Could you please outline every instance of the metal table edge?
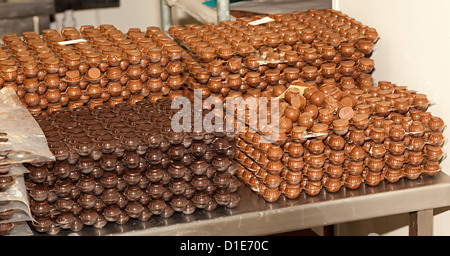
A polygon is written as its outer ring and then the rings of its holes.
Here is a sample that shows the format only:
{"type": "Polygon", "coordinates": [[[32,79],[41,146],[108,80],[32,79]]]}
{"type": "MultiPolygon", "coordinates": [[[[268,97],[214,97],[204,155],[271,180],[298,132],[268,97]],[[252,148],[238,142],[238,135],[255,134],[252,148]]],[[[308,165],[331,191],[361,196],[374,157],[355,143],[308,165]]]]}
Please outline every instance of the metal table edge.
{"type": "Polygon", "coordinates": [[[396,191],[384,191],[378,193],[318,202],[297,205],[281,208],[242,213],[234,215],[217,217],[212,219],[200,220],[184,223],[179,223],[167,226],[133,231],[110,235],[133,235],[137,236],[152,235],[196,235],[200,236],[207,235],[221,236],[226,235],[263,235],[315,227],[386,216],[422,210],[450,206],[450,176],[440,172],[437,184],[408,188],[396,191]],[[377,210],[372,207],[367,208],[370,204],[379,203],[387,200],[391,201],[389,210],[385,208],[377,210]],[[404,203],[404,199],[410,197],[426,197],[430,200],[421,200],[419,205],[404,203]],[[316,212],[322,212],[321,216],[316,212]],[[304,218],[305,213],[308,217],[304,218]]]}

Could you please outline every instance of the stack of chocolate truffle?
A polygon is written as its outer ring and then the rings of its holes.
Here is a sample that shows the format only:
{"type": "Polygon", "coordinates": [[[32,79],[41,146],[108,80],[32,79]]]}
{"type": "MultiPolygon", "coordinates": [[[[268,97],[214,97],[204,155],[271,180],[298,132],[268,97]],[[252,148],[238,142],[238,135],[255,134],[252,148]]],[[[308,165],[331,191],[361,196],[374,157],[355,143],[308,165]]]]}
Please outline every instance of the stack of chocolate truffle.
{"type": "Polygon", "coordinates": [[[157,27],[148,27],[145,32],[133,27],[124,33],[108,23],[98,26],[85,25],[80,28],[64,28],[59,34],[55,29],[44,30],[42,37],[32,32],[23,33],[23,39],[13,33],[3,36],[4,47],[0,49],[0,86],[12,86],[39,123],[57,160],[39,167],[29,166],[28,184],[37,231],[55,234],[62,228],[76,231],[87,225],[102,227],[108,222],[125,223],[131,218],[146,220],[152,215],[171,216],[175,211],[191,214],[196,208],[212,210],[219,206],[234,207],[240,201],[236,191],[240,178],[267,201],[273,202],[284,196],[290,199],[298,198],[303,191],[312,197],[322,191],[337,192],[343,188],[358,189],[363,183],[374,187],[384,180],[395,183],[402,178],[417,179],[424,172],[431,177],[441,170],[444,121],[426,110],[430,105],[426,95],[386,81],[375,84],[371,74],[375,64],[370,55],[378,38],[377,31],[338,11],[327,9],[269,15],[274,21],[258,24],[262,16],[247,17],[215,24],[172,26],[168,36],[157,27]],[[236,121],[244,124],[244,130],[235,133],[198,131],[176,132],[171,128],[172,116],[177,110],[171,108],[171,101],[180,96],[196,101],[195,89],[202,100],[215,96],[215,103],[224,103],[227,98],[268,98],[268,107],[263,117],[248,105],[244,118],[236,121]],[[268,122],[271,111],[277,105],[272,97],[278,99],[279,120],[268,122]],[[255,130],[250,123],[253,116],[258,116],[259,125],[255,130]]]}
{"type": "Polygon", "coordinates": [[[39,115],[35,117],[48,139],[49,146],[58,161],[39,167],[29,166],[30,173],[27,177],[27,185],[31,198],[32,212],[36,221],[33,225],[37,231],[56,235],[61,229],[81,230],[85,226],[103,227],[108,222],[124,224],[131,218],[145,221],[156,215],[167,218],[178,212],[191,215],[197,208],[212,211],[219,205],[232,208],[238,205],[240,198],[236,192],[240,182],[235,176],[238,167],[233,159],[237,151],[234,145],[234,134],[222,132],[208,133],[202,130],[197,131],[177,132],[171,129],[171,117],[176,111],[171,109],[171,101],[166,98],[153,103],[149,101],[141,101],[133,105],[118,102],[113,109],[107,105],[100,105],[91,110],[87,107],[77,108],[72,111],[54,111],[49,116],[39,115]]]}
{"type": "Polygon", "coordinates": [[[340,88],[331,86],[309,87],[299,96],[297,88],[288,89],[280,103],[281,116],[278,128],[281,135],[276,142],[262,142],[260,138],[265,132],[248,129],[238,134],[237,145],[240,151],[236,159],[242,165],[238,173],[239,177],[254,190],[270,202],[276,201],[282,194],[289,198],[297,198],[302,189],[310,196],[318,195],[324,186],[328,192],[338,192],[343,185],[348,189],[357,189],[364,183],[370,186],[376,186],[383,180],[393,183],[398,182],[401,178],[418,179],[423,172],[429,176],[435,176],[441,169],[440,164],[444,155],[442,148],[444,137],[442,133],[444,126],[443,120],[427,111],[430,104],[426,96],[386,81],[380,81],[377,86],[368,87],[340,88]],[[293,96],[300,97],[303,104],[299,107],[294,107],[289,103],[293,96]],[[294,111],[297,118],[290,123],[286,121],[291,117],[294,111]],[[350,102],[354,102],[354,107],[351,106],[350,102]]]}
{"type": "Polygon", "coordinates": [[[173,98],[182,95],[181,87],[184,81],[181,73],[184,69],[180,62],[182,50],[176,43],[156,27],[149,27],[145,33],[136,28],[132,28],[125,34],[111,25],[104,24],[96,28],[90,25],[82,26],[79,31],[73,27],[62,28],[61,34],[53,29],[46,29],[41,36],[33,32],[25,32],[22,38],[15,34],[7,34],[3,36],[4,47],[0,48],[0,87],[7,86],[12,86],[32,114],[38,114],[43,111],[50,112],[67,108],[71,110],[78,107],[87,106],[92,109],[98,105],[107,104],[112,105],[123,102],[135,103],[149,97],[154,101],[167,96],[173,98]]]}
{"type": "Polygon", "coordinates": [[[250,25],[261,16],[222,22],[217,26],[212,24],[180,26],[172,26],[169,32],[194,58],[188,62],[187,68],[190,73],[185,91],[188,96],[195,89],[201,89],[203,98],[211,95],[221,97],[276,97],[280,99],[279,124],[273,131],[279,136],[275,141],[263,141],[262,137],[267,137],[269,130],[251,130],[247,116],[258,113],[246,113],[244,121],[247,125],[245,132],[240,132],[236,142],[240,151],[236,158],[241,165],[237,176],[268,201],[274,202],[282,195],[295,199],[303,189],[309,195],[318,195],[324,186],[328,192],[338,192],[343,185],[349,189],[357,189],[364,182],[372,186],[378,185],[383,179],[394,183],[404,176],[410,179],[418,178],[422,171],[432,176],[441,169],[439,163],[442,159],[443,125],[442,119],[431,115],[427,110],[429,104],[427,96],[383,80],[375,85],[371,75],[374,67],[373,60],[368,58],[378,37],[377,31],[335,10],[310,10],[281,15],[269,15],[274,21],[260,25],[250,25]],[[390,132],[393,125],[392,133],[399,132],[399,138],[390,132]]]}
{"type": "Polygon", "coordinates": [[[252,25],[252,21],[258,20],[261,16],[239,18],[235,21],[223,21],[219,25],[207,24],[200,25],[172,26],[169,30],[170,35],[181,45],[187,49],[193,60],[188,60],[186,67],[189,72],[189,77],[186,81],[187,86],[185,94],[192,93],[192,89],[201,89],[205,99],[210,95],[221,97],[227,97],[229,93],[254,94],[258,95],[268,88],[276,87],[280,90],[289,87],[292,82],[301,78],[307,85],[316,86],[324,84],[330,85],[359,83],[370,86],[372,81],[370,73],[374,67],[373,59],[368,58],[378,37],[377,31],[335,10],[311,10],[306,12],[295,12],[290,14],[270,15],[274,21],[258,25],[252,25]]]}

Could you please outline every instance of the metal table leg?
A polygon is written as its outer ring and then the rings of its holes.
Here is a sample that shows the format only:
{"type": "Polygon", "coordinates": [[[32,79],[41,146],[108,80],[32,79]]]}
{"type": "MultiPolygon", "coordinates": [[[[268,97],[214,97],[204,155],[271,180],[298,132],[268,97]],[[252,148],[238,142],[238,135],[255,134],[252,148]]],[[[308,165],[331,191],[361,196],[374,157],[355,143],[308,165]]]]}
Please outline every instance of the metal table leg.
{"type": "Polygon", "coordinates": [[[409,235],[412,236],[432,236],[433,234],[433,209],[427,209],[429,210],[424,210],[412,212],[409,213],[409,235]]]}
{"type": "Polygon", "coordinates": [[[169,29],[172,24],[172,17],[171,6],[168,5],[165,0],[160,0],[161,16],[161,21],[162,31],[167,33],[169,29]]]}
{"type": "Polygon", "coordinates": [[[219,23],[222,21],[231,19],[230,18],[230,12],[229,8],[230,4],[229,0],[217,0],[217,16],[218,18],[217,23],[219,23]]]}

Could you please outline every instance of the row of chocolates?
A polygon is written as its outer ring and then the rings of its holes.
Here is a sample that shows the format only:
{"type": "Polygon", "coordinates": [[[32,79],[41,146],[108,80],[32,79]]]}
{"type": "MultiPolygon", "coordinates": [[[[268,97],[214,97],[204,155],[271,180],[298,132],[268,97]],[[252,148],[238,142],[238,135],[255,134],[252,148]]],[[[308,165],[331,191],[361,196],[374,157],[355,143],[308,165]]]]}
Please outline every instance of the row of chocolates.
{"type": "Polygon", "coordinates": [[[197,209],[213,210],[219,206],[232,208],[238,205],[240,198],[236,191],[241,183],[235,176],[238,167],[233,159],[237,152],[234,142],[234,134],[226,133],[208,133],[204,131],[176,132],[171,129],[170,117],[174,114],[169,99],[155,102],[145,101],[133,105],[121,103],[112,108],[106,105],[96,106],[92,111],[88,108],[77,108],[73,111],[56,111],[47,116],[41,115],[35,117],[48,139],[49,146],[57,159],[56,163],[42,163],[42,167],[36,164],[28,166],[30,173],[27,177],[27,183],[31,199],[31,210],[37,222],[33,225],[37,231],[56,235],[61,229],[81,230],[85,226],[103,227],[107,222],[126,223],[131,217],[146,221],[154,214],[166,218],[170,217],[176,212],[191,214],[197,209]]]}
{"type": "Polygon", "coordinates": [[[189,89],[201,89],[206,98],[210,95],[226,97],[229,91],[238,91],[242,93],[258,90],[263,91],[268,88],[278,85],[288,86],[294,81],[300,79],[309,85],[334,84],[344,85],[350,83],[360,86],[364,86],[372,82],[370,74],[374,67],[374,61],[368,57],[372,50],[377,37],[376,31],[351,19],[344,19],[338,12],[331,10],[322,10],[315,12],[297,12],[289,14],[278,15],[274,21],[259,25],[249,25],[259,17],[240,18],[235,21],[226,21],[216,25],[212,24],[177,26],[172,26],[169,31],[173,38],[182,46],[186,48],[190,56],[185,63],[190,75],[186,82],[189,89]],[[338,44],[334,44],[329,41],[330,34],[335,34],[339,37],[338,44]],[[338,36],[340,31],[343,37],[338,36]],[[349,37],[345,38],[346,33],[349,37]]]}
{"type": "MultiPolygon", "coordinates": [[[[237,145],[240,150],[236,160],[244,167],[237,175],[268,201],[276,201],[289,184],[288,198],[296,198],[303,189],[310,196],[317,195],[324,186],[328,192],[338,192],[343,185],[349,189],[357,189],[363,182],[372,187],[378,185],[381,181],[396,182],[401,178],[416,179],[424,172],[429,176],[433,176],[441,170],[440,163],[445,155],[442,149],[444,141],[443,130],[445,125],[441,118],[433,115],[427,110],[430,104],[426,96],[382,80],[377,86],[364,89],[351,88],[344,90],[331,86],[311,87],[307,85],[302,93],[296,88],[284,89],[279,110],[280,120],[269,130],[254,130],[250,129],[248,116],[258,115],[257,111],[246,113],[246,118],[242,120],[247,126],[245,131],[239,133],[237,145]],[[269,135],[276,133],[276,140],[271,140],[269,135]]],[[[276,97],[280,92],[274,92],[276,97]]]]}
{"type": "Polygon", "coordinates": [[[12,86],[30,111],[37,114],[44,110],[50,112],[64,108],[72,109],[85,105],[91,107],[105,103],[112,105],[128,101],[134,103],[149,97],[154,101],[168,95],[172,98],[182,95],[180,89],[183,84],[181,74],[183,68],[178,61],[181,57],[181,48],[162,32],[154,27],[149,27],[146,34],[140,30],[132,28],[125,34],[118,30],[113,25],[102,25],[97,28],[88,25],[80,27],[80,31],[74,28],[64,28],[60,35],[56,30],[50,29],[44,30],[42,36],[36,34],[32,32],[25,32],[22,39],[16,34],[7,34],[3,36],[4,46],[0,51],[0,67],[1,71],[0,86],[12,86]],[[72,40],[84,40],[71,44],[65,44],[72,40]]]}

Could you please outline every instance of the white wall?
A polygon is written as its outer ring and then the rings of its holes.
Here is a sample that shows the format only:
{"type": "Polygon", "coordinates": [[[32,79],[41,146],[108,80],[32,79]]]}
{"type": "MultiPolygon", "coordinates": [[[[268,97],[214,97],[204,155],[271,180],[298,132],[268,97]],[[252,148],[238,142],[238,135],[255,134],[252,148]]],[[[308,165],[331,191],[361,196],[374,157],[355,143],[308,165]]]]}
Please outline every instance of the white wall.
{"type": "MultiPolygon", "coordinates": [[[[405,85],[428,95],[429,99],[436,104],[429,109],[432,114],[443,118],[446,123],[450,124],[450,84],[449,80],[450,66],[450,17],[447,13],[450,9],[450,0],[435,0],[429,1],[419,0],[334,0],[333,7],[365,24],[376,28],[380,36],[372,57],[375,61],[375,71],[373,75],[376,81],[387,80],[401,85],[405,85]]],[[[374,221],[383,226],[384,234],[393,235],[408,235],[406,226],[407,222],[407,215],[401,215],[390,218],[380,218],[374,221]]],[[[450,210],[435,216],[434,235],[450,235],[450,210]]],[[[376,232],[374,222],[355,222],[345,227],[340,227],[342,232],[365,234],[369,232],[376,232]]],[[[446,160],[442,164],[444,172],[450,174],[450,161],[446,160]]],[[[450,132],[448,128],[444,133],[445,137],[449,138],[450,132]]],[[[445,144],[444,151],[449,152],[449,143],[445,144]]]]}

